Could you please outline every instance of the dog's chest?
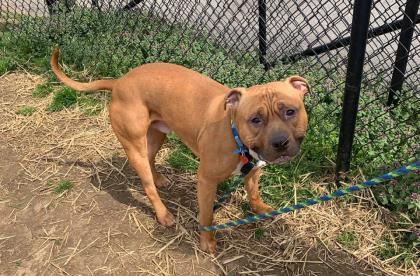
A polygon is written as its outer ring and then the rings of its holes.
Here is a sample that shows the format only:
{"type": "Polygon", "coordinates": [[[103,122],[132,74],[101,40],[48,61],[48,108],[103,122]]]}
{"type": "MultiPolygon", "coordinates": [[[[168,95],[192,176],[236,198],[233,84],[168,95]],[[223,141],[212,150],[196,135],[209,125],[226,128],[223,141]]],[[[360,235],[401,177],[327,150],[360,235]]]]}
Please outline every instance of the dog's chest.
{"type": "MultiPolygon", "coordinates": [[[[242,169],[243,164],[242,162],[238,162],[238,163],[235,169],[232,173],[231,175],[236,175],[238,176],[242,174],[241,171],[241,167],[242,169]]],[[[267,165],[268,164],[264,161],[258,160],[256,164],[255,163],[255,167],[261,168],[267,165]]]]}

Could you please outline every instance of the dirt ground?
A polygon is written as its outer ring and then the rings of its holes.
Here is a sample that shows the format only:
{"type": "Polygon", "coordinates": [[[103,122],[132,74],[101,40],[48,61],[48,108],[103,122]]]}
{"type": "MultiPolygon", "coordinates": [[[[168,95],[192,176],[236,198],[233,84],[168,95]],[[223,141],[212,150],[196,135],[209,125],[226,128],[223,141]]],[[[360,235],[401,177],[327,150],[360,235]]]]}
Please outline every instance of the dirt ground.
{"type": "MultiPolygon", "coordinates": [[[[218,233],[218,253],[214,256],[207,255],[199,250],[196,215],[197,211],[194,181],[194,176],[172,170],[164,161],[170,149],[163,148],[158,159],[159,168],[171,181],[171,185],[159,191],[163,199],[177,219],[177,227],[164,228],[158,224],[137,177],[127,162],[125,155],[110,128],[106,109],[98,116],[86,116],[77,108],[51,113],[44,111],[51,99],[38,99],[31,96],[34,86],[43,81],[42,77],[22,72],[3,75],[0,80],[0,275],[231,275],[382,275],[386,272],[371,267],[347,253],[323,242],[322,236],[324,215],[294,214],[287,218],[237,228],[218,233]],[[75,186],[61,195],[53,190],[60,180],[70,180],[75,186]],[[24,105],[36,106],[38,110],[31,116],[16,115],[16,111],[24,105]],[[298,225],[304,219],[320,226],[311,228],[310,224],[303,230],[298,225]],[[264,236],[255,236],[256,227],[264,229],[264,236]]],[[[237,192],[234,202],[216,215],[219,221],[241,215],[234,205],[244,199],[243,192],[237,192]]],[[[350,221],[337,221],[337,229],[348,223],[365,223],[350,218],[350,221]]]]}

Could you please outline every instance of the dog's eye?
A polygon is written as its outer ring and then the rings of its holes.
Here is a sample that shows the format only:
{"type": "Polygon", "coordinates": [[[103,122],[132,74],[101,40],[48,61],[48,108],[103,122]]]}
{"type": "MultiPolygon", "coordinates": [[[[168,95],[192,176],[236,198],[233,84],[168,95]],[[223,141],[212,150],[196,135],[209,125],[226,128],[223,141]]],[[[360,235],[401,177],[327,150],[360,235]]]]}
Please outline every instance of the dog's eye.
{"type": "Polygon", "coordinates": [[[287,117],[291,117],[295,116],[296,112],[297,111],[293,109],[289,109],[285,111],[286,118],[287,117]]]}
{"type": "Polygon", "coordinates": [[[255,117],[251,119],[251,121],[254,125],[258,125],[262,124],[263,120],[259,117],[255,117]]]}

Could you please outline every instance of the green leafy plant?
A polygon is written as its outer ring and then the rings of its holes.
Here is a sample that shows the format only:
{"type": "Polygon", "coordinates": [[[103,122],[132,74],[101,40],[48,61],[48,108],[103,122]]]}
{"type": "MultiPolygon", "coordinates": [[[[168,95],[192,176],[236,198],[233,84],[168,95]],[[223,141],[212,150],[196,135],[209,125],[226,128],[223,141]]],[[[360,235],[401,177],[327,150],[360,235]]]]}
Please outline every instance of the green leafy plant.
{"type": "Polygon", "coordinates": [[[395,180],[385,185],[380,186],[374,189],[375,195],[380,204],[397,213],[406,213],[408,217],[414,221],[418,222],[420,214],[420,182],[416,181],[416,175],[412,175],[407,177],[403,179],[395,180]]]}
{"type": "Polygon", "coordinates": [[[419,233],[405,232],[401,232],[393,235],[386,234],[381,238],[381,242],[379,246],[376,250],[376,254],[383,260],[389,260],[397,265],[401,265],[403,263],[411,265],[413,261],[417,261],[419,256],[419,252],[420,240],[419,233]]]}
{"type": "Polygon", "coordinates": [[[74,186],[72,182],[68,180],[64,180],[60,181],[56,187],[55,186],[54,192],[58,194],[61,194],[66,191],[71,189],[74,186]]]}

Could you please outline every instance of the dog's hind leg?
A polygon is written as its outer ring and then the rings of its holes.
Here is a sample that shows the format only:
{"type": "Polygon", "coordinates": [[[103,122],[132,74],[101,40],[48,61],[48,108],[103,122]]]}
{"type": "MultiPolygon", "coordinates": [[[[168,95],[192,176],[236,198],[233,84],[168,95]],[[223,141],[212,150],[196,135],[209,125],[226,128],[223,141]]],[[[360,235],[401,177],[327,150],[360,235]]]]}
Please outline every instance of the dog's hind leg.
{"type": "Polygon", "coordinates": [[[174,219],[171,213],[167,210],[160,197],[156,188],[151,167],[149,160],[149,156],[147,146],[147,135],[149,124],[148,110],[142,106],[129,107],[125,106],[121,109],[117,106],[111,104],[110,109],[110,113],[111,123],[115,133],[124,148],[131,166],[135,169],[141,180],[144,190],[155,210],[159,222],[164,225],[168,226],[173,225],[174,219]]]}
{"type": "Polygon", "coordinates": [[[166,136],[166,134],[156,129],[152,126],[151,125],[148,129],[147,136],[147,142],[148,156],[150,165],[154,180],[155,185],[158,187],[164,187],[168,185],[169,184],[169,180],[164,176],[156,171],[155,164],[155,158],[157,153],[163,144],[165,140],[166,136]]]}

